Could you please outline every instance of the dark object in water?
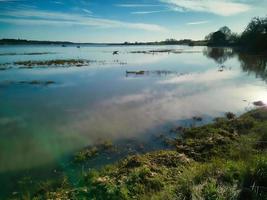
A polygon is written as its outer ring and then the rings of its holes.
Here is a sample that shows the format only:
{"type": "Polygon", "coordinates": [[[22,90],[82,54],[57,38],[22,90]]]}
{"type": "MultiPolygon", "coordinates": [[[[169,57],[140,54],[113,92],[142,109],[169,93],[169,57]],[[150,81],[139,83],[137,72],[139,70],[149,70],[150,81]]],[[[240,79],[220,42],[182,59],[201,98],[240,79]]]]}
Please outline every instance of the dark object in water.
{"type": "Polygon", "coordinates": [[[140,75],[144,75],[145,73],[146,72],[142,70],[140,71],[126,71],[126,74],[131,74],[140,75]]]}
{"type": "Polygon", "coordinates": [[[113,51],[113,55],[118,55],[119,51],[113,51]]]}
{"type": "Polygon", "coordinates": [[[80,46],[77,46],[77,48],[80,48],[80,46]]]}
{"type": "Polygon", "coordinates": [[[259,106],[265,106],[265,104],[261,101],[256,101],[252,103],[254,104],[252,105],[259,106]]]}
{"type": "Polygon", "coordinates": [[[63,44],[63,45],[60,46],[65,47],[67,46],[63,44]]]}
{"type": "Polygon", "coordinates": [[[193,119],[195,121],[202,121],[203,120],[202,117],[194,116],[193,119]]]}
{"type": "Polygon", "coordinates": [[[46,81],[32,80],[34,81],[21,81],[18,83],[23,84],[38,85],[44,85],[47,86],[45,85],[55,84],[55,81],[50,81],[52,80],[46,81]]]}
{"type": "MultiPolygon", "coordinates": [[[[177,72],[169,71],[165,70],[161,70],[149,71],[139,70],[141,71],[126,71],[126,77],[127,77],[131,75],[141,75],[139,76],[143,75],[148,76],[152,75],[157,76],[166,76],[171,74],[175,74],[178,75],[177,72]]],[[[178,74],[181,75],[183,74],[178,74]]]]}

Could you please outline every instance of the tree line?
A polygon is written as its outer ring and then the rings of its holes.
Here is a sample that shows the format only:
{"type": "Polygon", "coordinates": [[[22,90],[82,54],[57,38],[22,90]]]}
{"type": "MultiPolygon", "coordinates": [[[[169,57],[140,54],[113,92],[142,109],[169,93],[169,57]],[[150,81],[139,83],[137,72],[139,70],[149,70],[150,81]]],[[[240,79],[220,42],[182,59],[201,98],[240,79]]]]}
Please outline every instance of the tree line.
{"type": "Polygon", "coordinates": [[[249,23],[245,29],[241,34],[233,33],[226,25],[215,32],[213,32],[206,36],[205,39],[207,42],[207,46],[233,46],[242,47],[243,50],[254,51],[259,52],[263,51],[267,51],[267,17],[259,18],[261,17],[254,17],[249,23]]]}

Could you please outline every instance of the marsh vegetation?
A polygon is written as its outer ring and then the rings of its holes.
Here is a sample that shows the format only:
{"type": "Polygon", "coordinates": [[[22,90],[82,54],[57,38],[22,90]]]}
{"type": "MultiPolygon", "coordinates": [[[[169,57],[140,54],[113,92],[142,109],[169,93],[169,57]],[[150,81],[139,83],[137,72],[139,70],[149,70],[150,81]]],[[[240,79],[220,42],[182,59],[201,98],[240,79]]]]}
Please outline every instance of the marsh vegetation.
{"type": "MultiPolygon", "coordinates": [[[[130,156],[112,165],[107,166],[99,170],[94,170],[84,171],[81,175],[77,184],[73,186],[66,177],[60,182],[56,183],[50,180],[45,185],[40,183],[40,188],[32,193],[17,193],[12,199],[20,198],[26,195],[30,198],[39,199],[54,199],[58,198],[63,199],[127,199],[193,199],[197,198],[210,199],[266,199],[267,195],[266,189],[267,183],[267,156],[266,158],[267,109],[263,107],[244,114],[238,118],[232,113],[227,113],[225,117],[216,118],[213,123],[198,127],[181,129],[176,133],[180,135],[182,129],[182,137],[177,137],[173,143],[175,150],[157,151],[141,155],[136,155],[130,156]]],[[[97,153],[99,146],[85,151],[85,157],[82,152],[77,154],[78,158],[89,159],[97,153]]],[[[112,148],[112,144],[104,144],[101,148],[108,149],[112,148]]]]}

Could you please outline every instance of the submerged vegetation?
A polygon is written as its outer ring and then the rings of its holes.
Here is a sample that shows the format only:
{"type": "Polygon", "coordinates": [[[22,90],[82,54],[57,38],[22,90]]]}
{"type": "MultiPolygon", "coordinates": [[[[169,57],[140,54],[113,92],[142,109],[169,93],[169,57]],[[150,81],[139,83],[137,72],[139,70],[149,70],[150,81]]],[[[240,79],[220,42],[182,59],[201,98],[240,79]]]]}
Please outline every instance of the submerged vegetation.
{"type": "Polygon", "coordinates": [[[116,150],[111,141],[105,141],[98,144],[99,145],[92,146],[85,148],[82,150],[78,152],[74,155],[74,157],[73,161],[76,163],[81,163],[85,162],[89,159],[96,157],[97,155],[106,151],[114,151],[116,150]]]}
{"type": "Polygon", "coordinates": [[[175,54],[186,53],[199,53],[200,51],[191,50],[191,51],[186,50],[174,49],[157,49],[155,50],[138,51],[132,51],[129,53],[140,54],[152,54],[154,55],[160,53],[169,53],[167,54],[171,53],[175,54]]]}
{"type": "MultiPolygon", "coordinates": [[[[226,113],[225,117],[215,118],[214,123],[198,127],[188,128],[180,128],[173,129],[177,134],[177,138],[172,143],[176,149],[172,150],[166,150],[153,152],[142,155],[134,155],[122,160],[115,164],[107,166],[99,170],[94,170],[84,171],[81,175],[77,184],[72,184],[66,176],[61,182],[56,184],[50,180],[51,184],[40,185],[40,189],[32,193],[16,194],[12,199],[18,199],[27,194],[28,199],[95,199],[99,200],[118,199],[263,199],[267,199],[267,156],[266,152],[267,148],[266,142],[267,136],[267,109],[262,107],[251,111],[239,117],[230,112],[226,113]]],[[[87,152],[85,156],[81,152],[76,154],[75,158],[89,159],[97,153],[99,147],[82,152],[87,152]]],[[[112,144],[101,145],[101,148],[112,148],[112,144]]]]}
{"type": "Polygon", "coordinates": [[[0,56],[11,56],[26,55],[32,55],[30,56],[37,55],[44,55],[53,54],[57,54],[53,52],[32,52],[30,53],[0,53],[0,56]]]}
{"type": "Polygon", "coordinates": [[[33,85],[46,86],[51,85],[56,83],[55,81],[49,80],[44,80],[46,81],[40,80],[33,80],[29,81],[1,81],[0,83],[0,87],[8,86],[13,85],[19,85],[17,84],[24,85],[33,85]]]}
{"type": "Polygon", "coordinates": [[[90,64],[91,63],[96,61],[77,59],[70,59],[68,60],[57,60],[39,61],[18,61],[13,64],[17,65],[24,66],[29,68],[35,66],[74,66],[79,67],[90,64]]]}
{"type": "Polygon", "coordinates": [[[105,60],[96,60],[76,59],[56,59],[54,60],[34,60],[18,61],[11,63],[0,63],[0,70],[3,71],[9,69],[15,68],[24,69],[43,68],[52,67],[82,67],[89,66],[93,64],[101,65],[112,64],[124,65],[128,63],[126,63],[118,60],[113,60],[110,62],[109,62],[105,60]]]}

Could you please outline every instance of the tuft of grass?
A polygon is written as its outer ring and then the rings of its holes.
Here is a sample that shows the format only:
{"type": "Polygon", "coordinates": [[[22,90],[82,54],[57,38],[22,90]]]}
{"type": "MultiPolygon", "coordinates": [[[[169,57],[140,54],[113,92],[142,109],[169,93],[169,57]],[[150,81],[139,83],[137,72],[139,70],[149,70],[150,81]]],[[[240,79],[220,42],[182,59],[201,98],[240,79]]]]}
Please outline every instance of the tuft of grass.
{"type": "Polygon", "coordinates": [[[225,112],[225,117],[229,120],[231,120],[237,117],[236,116],[235,114],[231,112],[227,112],[226,114],[225,112]]]}

